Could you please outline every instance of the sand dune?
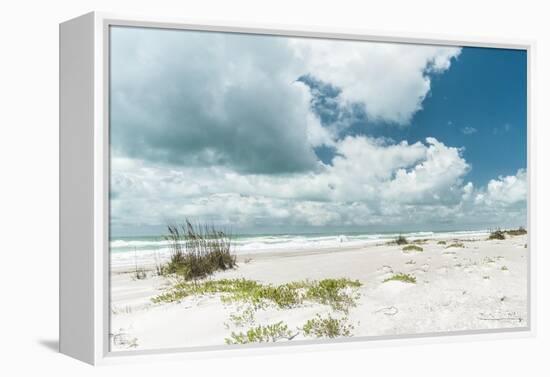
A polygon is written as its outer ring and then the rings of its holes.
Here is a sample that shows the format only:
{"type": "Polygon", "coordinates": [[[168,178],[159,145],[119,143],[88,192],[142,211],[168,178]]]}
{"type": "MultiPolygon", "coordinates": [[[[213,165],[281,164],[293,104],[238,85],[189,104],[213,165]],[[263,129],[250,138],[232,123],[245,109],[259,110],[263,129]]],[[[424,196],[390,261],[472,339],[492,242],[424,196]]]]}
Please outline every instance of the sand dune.
{"type": "MultiPolygon", "coordinates": [[[[351,336],[402,335],[451,331],[522,327],[527,327],[527,265],[528,252],[526,236],[516,236],[501,240],[488,240],[482,236],[457,240],[464,246],[448,246],[455,242],[449,238],[444,245],[441,239],[428,240],[420,244],[424,251],[402,251],[403,246],[380,244],[357,248],[341,248],[318,251],[304,251],[239,255],[239,268],[215,274],[211,279],[226,279],[243,278],[267,284],[280,284],[308,279],[348,278],[362,282],[356,304],[344,317],[353,328],[351,336]],[[416,283],[389,279],[400,273],[413,277],[416,283]]],[[[239,303],[223,303],[218,295],[185,297],[181,302],[153,304],[151,298],[163,292],[171,283],[170,279],[157,276],[149,269],[146,279],[136,280],[131,271],[112,271],[112,313],[111,318],[112,350],[145,349],[221,345],[235,328],[228,319],[240,310],[239,303]]],[[[282,321],[296,334],[291,341],[305,338],[298,330],[307,320],[319,315],[334,314],[330,307],[316,303],[308,303],[291,309],[265,308],[256,312],[254,320],[256,324],[267,325],[282,321]]]]}

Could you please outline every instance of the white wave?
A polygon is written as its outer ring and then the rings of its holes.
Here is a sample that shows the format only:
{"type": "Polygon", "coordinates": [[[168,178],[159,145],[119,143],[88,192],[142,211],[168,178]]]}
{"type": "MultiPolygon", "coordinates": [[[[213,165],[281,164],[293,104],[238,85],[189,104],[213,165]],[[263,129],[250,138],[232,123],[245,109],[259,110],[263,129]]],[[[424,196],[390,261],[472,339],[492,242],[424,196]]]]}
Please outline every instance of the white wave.
{"type": "Polygon", "coordinates": [[[116,248],[142,247],[152,247],[165,245],[167,246],[171,243],[166,240],[128,240],[130,241],[124,240],[114,240],[110,242],[110,246],[116,248]]]}
{"type": "MultiPolygon", "coordinates": [[[[375,243],[390,241],[401,235],[411,240],[426,238],[440,239],[458,237],[462,238],[471,237],[477,237],[490,233],[486,230],[479,231],[461,231],[437,233],[433,232],[420,232],[380,234],[298,235],[278,235],[242,237],[234,239],[232,243],[236,254],[250,254],[266,252],[287,252],[309,250],[337,249],[344,247],[360,247],[375,243]]],[[[167,260],[170,255],[170,242],[165,240],[152,240],[111,240],[111,263],[113,267],[125,267],[144,264],[151,265],[167,260]]]]}

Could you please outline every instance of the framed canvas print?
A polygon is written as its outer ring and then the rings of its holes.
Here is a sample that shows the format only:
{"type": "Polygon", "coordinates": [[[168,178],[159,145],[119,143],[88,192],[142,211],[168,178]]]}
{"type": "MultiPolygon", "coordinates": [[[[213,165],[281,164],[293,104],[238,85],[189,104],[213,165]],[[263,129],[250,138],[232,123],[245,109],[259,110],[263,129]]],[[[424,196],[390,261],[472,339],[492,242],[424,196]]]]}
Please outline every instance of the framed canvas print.
{"type": "Polygon", "coordinates": [[[315,348],[364,346],[409,340],[523,336],[532,334],[532,213],[530,96],[530,57],[532,46],[528,43],[441,39],[351,32],[246,27],[241,25],[206,25],[92,13],[60,24],[60,176],[60,351],[90,363],[155,357],[268,352],[315,348]]]}

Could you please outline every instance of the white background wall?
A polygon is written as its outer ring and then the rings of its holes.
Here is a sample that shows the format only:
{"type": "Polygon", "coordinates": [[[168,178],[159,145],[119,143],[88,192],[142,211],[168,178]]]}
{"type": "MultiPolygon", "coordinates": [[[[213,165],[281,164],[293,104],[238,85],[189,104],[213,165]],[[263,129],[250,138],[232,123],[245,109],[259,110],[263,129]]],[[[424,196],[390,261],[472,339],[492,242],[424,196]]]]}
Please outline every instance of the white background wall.
{"type": "Polygon", "coordinates": [[[0,89],[0,293],[0,374],[6,376],[47,374],[128,376],[249,375],[309,375],[444,376],[486,375],[495,376],[549,375],[550,336],[549,325],[549,300],[548,215],[548,173],[549,111],[550,27],[544,1],[499,1],[495,3],[465,0],[451,2],[414,0],[369,2],[345,0],[332,1],[236,0],[225,1],[113,0],[58,0],[44,1],[18,0],[0,4],[0,89]],[[536,231],[538,259],[536,268],[538,273],[538,335],[535,339],[506,340],[377,348],[350,352],[328,352],[158,364],[92,368],[54,352],[57,342],[58,324],[58,23],[91,10],[100,10],[152,15],[218,20],[355,28],[378,31],[432,33],[436,36],[472,36],[534,39],[537,43],[534,99],[536,108],[534,119],[537,136],[537,226],[536,231]]]}

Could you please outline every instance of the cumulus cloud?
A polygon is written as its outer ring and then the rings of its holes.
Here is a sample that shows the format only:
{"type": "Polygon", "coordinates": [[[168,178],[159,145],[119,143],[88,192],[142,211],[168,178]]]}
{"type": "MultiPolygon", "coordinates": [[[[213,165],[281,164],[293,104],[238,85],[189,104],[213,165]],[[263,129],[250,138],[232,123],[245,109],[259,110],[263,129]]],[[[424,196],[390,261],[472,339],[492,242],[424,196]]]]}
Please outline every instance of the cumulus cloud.
{"type": "Polygon", "coordinates": [[[450,68],[452,61],[460,55],[462,49],[454,47],[364,42],[320,40],[296,39],[290,41],[299,57],[303,57],[308,73],[341,89],[340,100],[350,103],[363,103],[368,116],[373,120],[391,122],[403,125],[408,124],[414,114],[422,108],[422,102],[430,91],[431,83],[430,74],[442,73],[450,68]]]}
{"type": "Polygon", "coordinates": [[[247,229],[270,229],[281,227],[300,229],[333,225],[381,227],[400,229],[411,227],[457,225],[464,227],[483,227],[525,224],[526,215],[526,172],[520,169],[516,175],[502,177],[492,180],[484,187],[476,187],[470,182],[462,182],[469,167],[458,148],[450,147],[430,137],[425,143],[409,144],[405,143],[389,144],[364,137],[350,137],[337,144],[339,155],[333,166],[326,166],[319,172],[284,177],[273,175],[243,175],[224,167],[190,167],[175,169],[162,165],[154,165],[142,160],[114,157],[112,164],[112,194],[111,207],[116,227],[136,228],[144,224],[163,226],[166,222],[187,217],[238,226],[247,229]]]}
{"type": "Polygon", "coordinates": [[[465,213],[472,213],[472,220],[481,221],[479,214],[494,206],[487,200],[479,203],[479,194],[492,200],[499,192],[500,202],[505,202],[505,192],[521,201],[521,192],[515,188],[523,178],[521,171],[516,178],[503,177],[491,182],[486,188],[475,188],[471,182],[464,184],[463,179],[470,167],[463,157],[459,148],[450,147],[430,137],[423,143],[409,144],[405,142],[391,144],[362,136],[347,138],[335,144],[338,155],[333,164],[313,173],[288,176],[253,174],[244,175],[224,167],[189,167],[176,170],[163,165],[154,166],[144,161],[119,157],[113,159],[112,191],[115,195],[112,200],[114,212],[120,216],[119,221],[128,224],[139,220],[161,225],[168,220],[167,214],[176,218],[189,217],[252,228],[275,226],[325,226],[336,223],[342,226],[393,225],[397,227],[432,222],[444,223],[458,219],[465,213]],[[140,216],[136,212],[136,207],[146,209],[140,216]]]}
{"type": "Polygon", "coordinates": [[[310,110],[310,92],[304,84],[296,81],[298,66],[285,39],[274,37],[243,36],[231,34],[127,28],[114,28],[112,33],[111,76],[111,136],[113,148],[126,155],[170,164],[195,166],[214,165],[230,166],[239,171],[247,173],[285,173],[316,169],[317,160],[311,146],[327,141],[318,120],[310,110]]]}
{"type": "Polygon", "coordinates": [[[339,103],[351,114],[350,105],[360,106],[371,119],[406,124],[421,105],[430,88],[430,74],[444,72],[461,52],[459,48],[339,41],[216,33],[132,28],[113,28],[111,32],[111,138],[113,148],[128,156],[177,165],[207,166],[212,164],[231,167],[241,172],[273,174],[309,171],[319,168],[313,147],[331,146],[339,130],[321,125],[318,112],[312,111],[311,87],[299,79],[309,74],[331,84],[336,94],[332,100],[339,103]]]}
{"type": "Polygon", "coordinates": [[[483,194],[479,194],[477,198],[478,202],[484,201],[489,204],[513,204],[525,201],[527,196],[527,179],[526,172],[523,168],[517,171],[516,175],[510,176],[501,176],[496,179],[491,179],[487,185],[486,192],[483,194]]]}
{"type": "Polygon", "coordinates": [[[448,70],[460,53],[460,48],[331,41],[231,34],[126,28],[114,28],[112,33],[111,90],[111,219],[114,230],[149,227],[188,217],[251,229],[291,227],[295,230],[337,224],[342,227],[365,226],[393,227],[397,229],[449,223],[490,225],[493,220],[520,218],[525,215],[526,180],[524,170],[514,176],[494,178],[485,188],[463,182],[471,167],[464,157],[462,149],[431,137],[412,143],[372,138],[359,133],[351,135],[342,131],[358,118],[406,125],[421,106],[430,89],[430,76],[448,70]],[[329,165],[321,162],[314,151],[319,147],[328,147],[334,155],[329,165]]]}
{"type": "Polygon", "coordinates": [[[434,138],[427,138],[428,147],[426,151],[426,159],[411,169],[399,169],[386,192],[386,197],[390,198],[394,200],[403,201],[411,204],[418,203],[440,203],[456,201],[461,193],[461,187],[462,179],[470,169],[469,164],[462,158],[460,149],[446,146],[434,138]]]}

